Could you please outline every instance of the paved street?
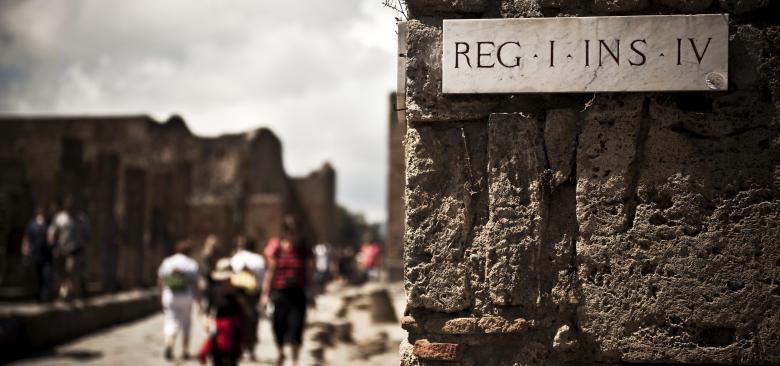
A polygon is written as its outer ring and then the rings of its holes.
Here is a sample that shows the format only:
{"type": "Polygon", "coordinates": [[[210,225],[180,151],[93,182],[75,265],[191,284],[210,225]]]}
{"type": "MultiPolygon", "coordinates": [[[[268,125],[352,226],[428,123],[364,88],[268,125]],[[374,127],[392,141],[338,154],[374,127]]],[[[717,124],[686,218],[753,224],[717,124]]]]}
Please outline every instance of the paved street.
{"type": "MultiPolygon", "coordinates": [[[[85,336],[30,358],[11,363],[11,365],[70,365],[74,364],[95,365],[127,365],[131,366],[152,365],[172,365],[163,359],[162,334],[163,317],[160,312],[151,316],[85,336]]],[[[396,346],[404,333],[397,324],[362,326],[371,322],[367,311],[350,309],[349,319],[354,325],[353,335],[358,343],[382,331],[390,335],[388,350],[370,358],[355,357],[357,346],[339,344],[334,348],[329,348],[326,352],[326,363],[332,365],[395,365],[399,363],[396,346]]],[[[258,362],[243,361],[244,365],[274,365],[275,351],[269,322],[265,320],[260,323],[260,344],[257,349],[258,362]]],[[[318,307],[310,314],[309,321],[326,321],[332,318],[341,298],[336,293],[318,297],[318,307]]],[[[204,330],[200,323],[194,322],[190,354],[195,355],[205,336],[204,330]]],[[[304,342],[301,366],[313,363],[308,349],[312,342],[304,342]]],[[[183,360],[179,359],[180,351],[177,344],[176,353],[177,359],[175,365],[198,365],[197,359],[183,360]]],[[[397,313],[402,303],[402,296],[396,295],[394,299],[397,313]]],[[[62,325],[52,324],[53,327],[62,325]]]]}

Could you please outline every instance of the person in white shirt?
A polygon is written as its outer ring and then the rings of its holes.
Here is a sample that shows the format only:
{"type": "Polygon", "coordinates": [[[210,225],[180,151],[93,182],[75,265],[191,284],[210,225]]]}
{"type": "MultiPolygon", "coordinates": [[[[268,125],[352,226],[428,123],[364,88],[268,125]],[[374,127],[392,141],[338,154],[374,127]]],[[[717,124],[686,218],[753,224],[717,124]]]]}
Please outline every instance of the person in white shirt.
{"type": "Polygon", "coordinates": [[[165,358],[169,360],[173,360],[173,348],[178,334],[182,335],[182,359],[189,359],[189,345],[191,322],[191,312],[193,304],[197,304],[196,298],[201,297],[197,282],[199,270],[197,262],[188,256],[191,246],[189,240],[183,240],[176,244],[176,253],[164,259],[158,270],[158,283],[162,293],[161,297],[164,316],[165,358]]]}
{"type": "Polygon", "coordinates": [[[257,332],[260,314],[258,309],[262,284],[264,279],[266,269],[266,265],[264,257],[254,252],[256,244],[252,239],[247,238],[240,234],[236,239],[236,251],[230,261],[231,267],[234,273],[248,275],[254,281],[243,281],[242,292],[246,299],[247,303],[251,309],[245,327],[245,333],[243,339],[243,346],[244,350],[252,361],[256,361],[255,349],[257,342],[257,332]]]}

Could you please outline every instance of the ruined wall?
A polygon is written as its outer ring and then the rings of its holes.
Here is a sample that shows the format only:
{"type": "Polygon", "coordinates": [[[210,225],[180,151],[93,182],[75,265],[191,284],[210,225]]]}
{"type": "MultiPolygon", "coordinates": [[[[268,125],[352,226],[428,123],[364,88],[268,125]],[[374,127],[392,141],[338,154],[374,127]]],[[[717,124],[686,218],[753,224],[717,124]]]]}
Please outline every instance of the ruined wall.
{"type": "MultiPolygon", "coordinates": [[[[388,160],[387,232],[384,253],[384,266],[388,280],[394,281],[402,280],[403,275],[403,241],[405,213],[404,193],[405,181],[405,157],[403,143],[406,132],[406,125],[404,115],[405,111],[398,109],[398,93],[391,93],[389,100],[388,139],[388,160]]],[[[400,98],[405,97],[400,94],[400,98]]]]}
{"type": "Polygon", "coordinates": [[[326,163],[319,170],[315,171],[304,177],[297,177],[292,179],[296,194],[306,214],[306,218],[311,229],[314,243],[333,243],[334,239],[334,220],[335,198],[333,193],[335,190],[335,172],[330,164],[326,163]]]}
{"type": "Polygon", "coordinates": [[[780,364],[780,58],[780,25],[778,4],[767,1],[662,1],[408,0],[411,19],[399,27],[402,84],[408,129],[406,136],[406,184],[405,281],[408,309],[402,323],[410,335],[402,345],[403,365],[435,365],[445,360],[464,365],[525,365],[655,363],[780,364]],[[441,26],[443,18],[474,18],[699,13],[730,12],[729,70],[731,78],[728,92],[475,95],[441,95],[441,26]]]}
{"type": "MultiPolygon", "coordinates": [[[[94,292],[153,285],[156,281],[156,269],[163,257],[172,253],[174,241],[190,237],[198,246],[208,234],[216,234],[228,248],[236,234],[244,232],[264,242],[270,235],[277,235],[283,214],[309,215],[308,210],[316,209],[317,216],[335,207],[334,172],[330,170],[330,179],[307,179],[305,193],[316,192],[312,205],[302,205],[293,186],[282,165],[281,142],[267,129],[213,138],[202,138],[192,135],[183,120],[175,115],[163,124],[144,116],[114,117],[0,117],[0,219],[0,288],[0,298],[20,297],[30,293],[33,282],[30,269],[23,266],[19,248],[23,231],[36,206],[45,207],[51,214],[65,195],[72,195],[90,219],[90,241],[85,249],[87,288],[94,292]]],[[[319,231],[326,232],[332,224],[328,218],[317,222],[319,231]]]]}

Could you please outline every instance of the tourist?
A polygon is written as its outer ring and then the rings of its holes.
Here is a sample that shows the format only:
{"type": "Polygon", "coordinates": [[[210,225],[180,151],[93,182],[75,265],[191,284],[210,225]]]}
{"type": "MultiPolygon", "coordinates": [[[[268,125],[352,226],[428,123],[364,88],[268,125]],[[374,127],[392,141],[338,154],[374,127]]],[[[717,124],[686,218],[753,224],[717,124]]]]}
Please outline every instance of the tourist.
{"type": "Polygon", "coordinates": [[[55,215],[48,230],[48,241],[53,247],[60,263],[61,284],[59,293],[61,298],[68,300],[85,295],[84,282],[82,273],[85,267],[83,251],[87,241],[88,231],[86,216],[82,213],[76,214],[73,197],[68,196],[63,201],[62,210],[55,215]]]}
{"type": "Polygon", "coordinates": [[[324,243],[318,243],[314,248],[315,263],[314,282],[315,289],[317,294],[324,293],[326,285],[332,279],[333,263],[333,253],[330,244],[324,243]]]}
{"type": "Polygon", "coordinates": [[[355,280],[355,252],[353,248],[349,246],[340,248],[337,263],[337,269],[339,280],[342,284],[352,284],[355,280]]]}
{"type": "Polygon", "coordinates": [[[232,366],[238,364],[241,354],[244,332],[244,326],[249,307],[242,295],[240,289],[233,285],[234,275],[231,264],[231,259],[223,258],[217,261],[214,271],[210,275],[212,286],[209,295],[207,312],[208,316],[207,331],[209,335],[199,352],[199,361],[204,364],[210,355],[213,366],[232,366]]]}
{"type": "Polygon", "coordinates": [[[264,278],[266,267],[264,257],[254,252],[256,244],[254,240],[247,238],[240,234],[236,239],[236,253],[231,257],[230,262],[232,269],[236,275],[234,276],[236,285],[240,290],[248,306],[248,310],[243,341],[244,350],[247,354],[250,360],[256,361],[255,348],[258,340],[257,333],[260,313],[258,308],[259,304],[261,286],[264,278]]]}
{"type": "Polygon", "coordinates": [[[52,281],[52,272],[53,258],[51,246],[47,239],[47,234],[48,226],[42,207],[35,210],[35,216],[28,225],[25,231],[22,247],[22,254],[27,257],[35,268],[37,289],[36,296],[39,301],[48,301],[51,299],[52,281]]]}
{"type": "Polygon", "coordinates": [[[202,308],[208,308],[209,293],[211,286],[211,274],[216,268],[217,260],[223,257],[223,250],[216,235],[210,234],[205,239],[202,250],[200,254],[200,287],[204,292],[202,308]]]}
{"type": "Polygon", "coordinates": [[[164,316],[165,358],[169,361],[173,359],[173,350],[177,335],[182,334],[182,359],[189,359],[189,346],[191,318],[191,312],[193,304],[197,304],[196,300],[199,296],[197,282],[199,267],[196,261],[189,257],[190,249],[190,243],[187,239],[176,244],[176,253],[164,259],[158,270],[158,283],[162,293],[161,297],[164,316]]]}
{"type": "Polygon", "coordinates": [[[284,350],[285,343],[289,343],[292,347],[292,360],[294,365],[298,365],[299,353],[302,342],[302,335],[305,322],[307,305],[313,305],[313,299],[308,289],[313,268],[312,256],[309,247],[300,235],[295,220],[291,217],[286,217],[283,222],[282,237],[278,245],[268,257],[268,267],[265,278],[261,303],[266,305],[270,299],[273,305],[272,324],[278,354],[277,365],[282,365],[285,359],[284,350]]]}
{"type": "Polygon", "coordinates": [[[378,280],[379,276],[379,260],[381,249],[377,242],[370,242],[362,243],[359,255],[359,261],[361,272],[361,282],[378,280]]]}

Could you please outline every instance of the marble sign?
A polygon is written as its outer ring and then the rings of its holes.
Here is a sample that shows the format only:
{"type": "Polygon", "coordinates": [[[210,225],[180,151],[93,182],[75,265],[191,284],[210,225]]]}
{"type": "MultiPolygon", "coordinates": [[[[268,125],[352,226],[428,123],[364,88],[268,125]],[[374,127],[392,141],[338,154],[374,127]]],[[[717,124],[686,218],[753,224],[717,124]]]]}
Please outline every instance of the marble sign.
{"type": "Polygon", "coordinates": [[[728,82],[728,14],[713,14],[709,15],[636,16],[462,20],[443,20],[442,88],[444,93],[607,92],[626,91],[726,90],[728,82]]]}

